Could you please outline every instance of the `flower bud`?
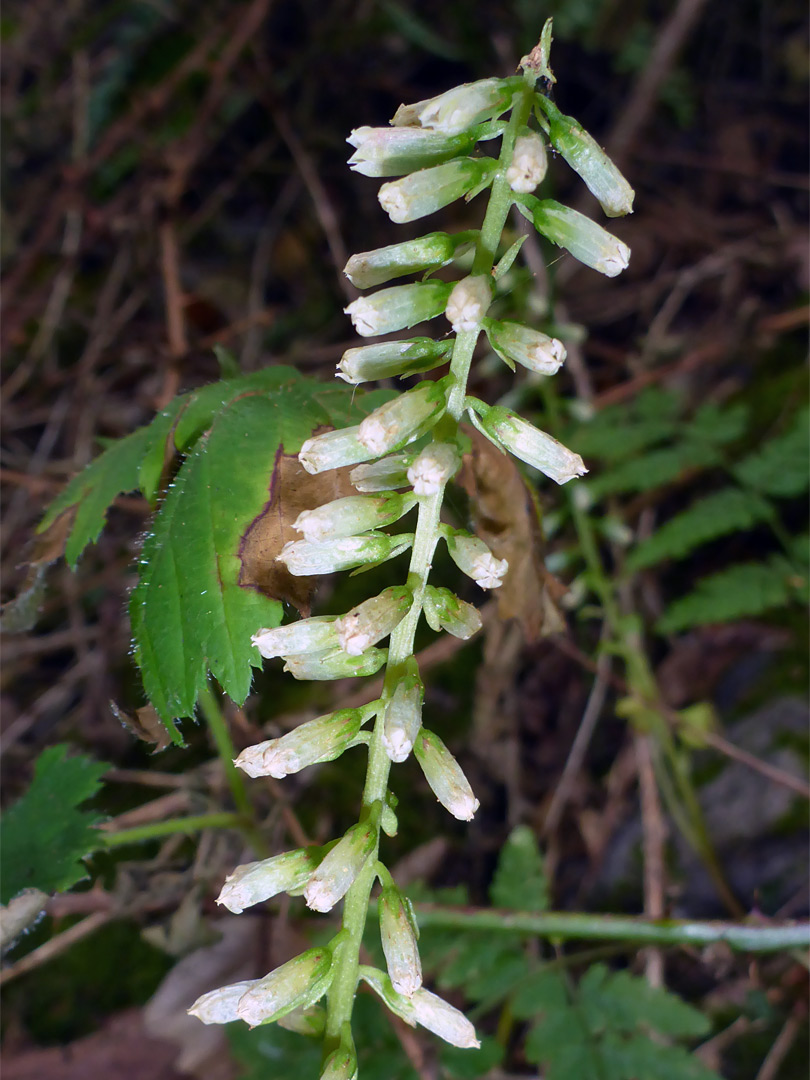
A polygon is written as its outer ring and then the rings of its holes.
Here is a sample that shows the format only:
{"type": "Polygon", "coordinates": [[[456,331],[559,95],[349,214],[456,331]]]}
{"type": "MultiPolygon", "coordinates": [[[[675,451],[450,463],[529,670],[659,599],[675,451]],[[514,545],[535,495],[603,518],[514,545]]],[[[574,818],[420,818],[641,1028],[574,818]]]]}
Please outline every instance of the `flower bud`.
{"type": "Polygon", "coordinates": [[[337,620],[337,630],[340,646],[349,656],[359,656],[370,647],[389,635],[409,611],[413,601],[413,595],[410,589],[404,586],[394,586],[386,589],[379,595],[365,600],[337,620]]]}
{"type": "Polygon", "coordinates": [[[407,470],[407,478],[412,486],[415,495],[426,496],[438,494],[458,470],[461,464],[461,458],[456,447],[450,443],[433,442],[422,450],[407,470]]]}
{"type": "Polygon", "coordinates": [[[358,1066],[356,1054],[353,1048],[343,1044],[329,1055],[325,1062],[319,1080],[358,1080],[358,1066]]]}
{"type": "Polygon", "coordinates": [[[283,670],[290,673],[295,678],[302,681],[329,681],[341,678],[369,676],[376,673],[387,660],[387,650],[371,648],[358,657],[350,656],[341,649],[330,652],[302,654],[287,657],[283,670]]]}
{"type": "Polygon", "coordinates": [[[422,727],[414,743],[414,752],[428,782],[439,802],[458,820],[471,820],[480,805],[458,763],[438,736],[422,727]]]}
{"type": "Polygon", "coordinates": [[[401,224],[419,219],[433,213],[488,183],[495,174],[495,162],[489,158],[458,158],[444,164],[409,174],[401,179],[383,184],[378,193],[378,202],[394,223],[401,224]]]}
{"type": "Polygon", "coordinates": [[[326,856],[310,879],[304,891],[304,897],[309,908],[321,912],[327,912],[341,900],[361,871],[368,857],[376,848],[378,836],[377,827],[369,821],[352,826],[326,856]]]}
{"type": "Polygon", "coordinates": [[[432,428],[446,410],[445,383],[441,380],[437,382],[425,381],[372,411],[359,425],[358,437],[364,446],[375,456],[381,456],[402,447],[420,437],[432,428]]]}
{"type": "Polygon", "coordinates": [[[455,333],[474,331],[477,330],[490,305],[492,298],[490,279],[485,275],[468,276],[457,282],[447,302],[446,315],[455,333]]]}
{"type": "Polygon", "coordinates": [[[336,647],[338,643],[336,618],[332,616],[321,616],[299,620],[286,625],[268,629],[264,627],[251,637],[251,642],[265,659],[312,651],[321,651],[336,647]]]}
{"type": "Polygon", "coordinates": [[[502,79],[490,78],[458,86],[438,96],[409,105],[401,105],[390,123],[396,127],[416,125],[450,136],[459,134],[474,125],[504,113],[511,103],[514,92],[523,83],[520,78],[502,79]]]}
{"type": "Polygon", "coordinates": [[[326,1021],[326,1010],[321,1006],[316,1004],[305,1008],[298,1007],[277,1020],[278,1026],[295,1033],[319,1039],[324,1033],[326,1021]]]}
{"type": "Polygon", "coordinates": [[[413,534],[402,534],[392,537],[385,534],[372,532],[362,536],[350,536],[314,543],[303,540],[288,542],[277,557],[294,576],[310,576],[335,572],[385,560],[407,549],[413,540],[413,534]]]}
{"type": "Polygon", "coordinates": [[[428,585],[424,596],[424,611],[426,619],[431,628],[438,632],[443,630],[462,640],[467,640],[481,628],[482,622],[478,609],[460,599],[447,588],[439,588],[428,585]]]}
{"type": "Polygon", "coordinates": [[[412,907],[409,900],[393,884],[383,887],[378,903],[381,941],[390,979],[395,991],[410,998],[422,985],[422,970],[417,941],[418,933],[412,907]]]}
{"type": "Polygon", "coordinates": [[[234,763],[251,777],[270,776],[279,779],[297,772],[310,765],[334,760],[353,744],[362,726],[363,714],[360,710],[345,709],[324,715],[300,725],[280,738],[270,740],[248,747],[239,754],[234,763]]]}
{"type": "Polygon", "coordinates": [[[369,457],[368,451],[357,439],[358,426],[353,426],[323,433],[307,439],[303,444],[298,456],[299,461],[307,472],[314,474],[364,461],[369,457]]]}
{"type": "Polygon", "coordinates": [[[490,589],[500,587],[508,568],[508,561],[501,559],[496,559],[483,541],[462,530],[455,530],[444,526],[443,530],[451,558],[463,573],[472,578],[481,588],[490,589]]]}
{"type": "Polygon", "coordinates": [[[527,207],[536,229],[555,244],[568,250],[576,259],[609,277],[616,276],[629,265],[630,249],[623,242],[584,215],[553,200],[537,200],[532,195],[520,196],[520,205],[527,207]]]}
{"type": "Polygon", "coordinates": [[[515,141],[512,159],[506,173],[507,182],[512,190],[519,193],[530,193],[541,183],[547,173],[547,158],[545,141],[539,134],[533,133],[526,136],[519,136],[515,141]]]}
{"type": "Polygon", "coordinates": [[[632,213],[634,192],[620,171],[589,133],[573,118],[562,114],[548,98],[538,95],[538,103],[545,113],[552,145],[581,177],[591,192],[598,200],[607,216],[614,217],[632,213]]]}
{"type": "Polygon", "coordinates": [[[373,493],[406,486],[408,482],[406,471],[412,460],[412,454],[394,454],[378,461],[361,465],[352,470],[350,474],[350,482],[361,492],[373,493]]]}
{"type": "Polygon", "coordinates": [[[238,1020],[237,1007],[238,1003],[243,995],[257,984],[260,980],[247,980],[216,989],[200,996],[188,1010],[188,1014],[196,1017],[205,1024],[224,1024],[238,1020]]]}
{"type": "Polygon", "coordinates": [[[465,132],[449,136],[442,133],[416,128],[382,128],[362,127],[352,131],[347,141],[357,149],[348,162],[353,170],[369,177],[383,177],[404,175],[467,153],[472,149],[476,140],[474,132],[465,132]]]}
{"type": "Polygon", "coordinates": [[[422,712],[424,697],[424,687],[420,677],[418,665],[414,657],[409,657],[405,662],[405,671],[398,681],[391,697],[386,704],[383,721],[383,745],[388,756],[392,761],[397,763],[405,761],[410,753],[421,725],[422,712]]]}
{"type": "Polygon", "coordinates": [[[483,325],[492,348],[513,370],[515,361],[534,373],[552,376],[564,362],[567,351],[561,341],[515,322],[498,322],[494,320],[486,319],[483,325]]]}
{"type": "MultiPolygon", "coordinates": [[[[444,311],[452,287],[450,283],[435,281],[393,286],[355,300],[343,310],[350,315],[356,332],[363,337],[382,335],[414,326],[419,323],[433,318],[444,311]]],[[[363,458],[356,458],[343,464],[351,464],[363,458]]]]}
{"type": "Polygon", "coordinates": [[[343,355],[338,365],[337,377],[348,383],[356,385],[364,382],[417,374],[433,369],[445,361],[453,346],[452,340],[438,342],[424,337],[410,340],[386,342],[347,350],[343,355]]]}
{"type": "MultiPolygon", "coordinates": [[[[552,437],[536,428],[510,410],[500,406],[490,407],[482,405],[482,413],[478,418],[471,412],[473,420],[483,433],[524,462],[537,469],[560,485],[587,472],[581,457],[568,449],[552,437]]],[[[475,405],[475,412],[479,412],[479,406],[475,405]]]]}
{"type": "Polygon", "coordinates": [[[319,999],[327,990],[332,977],[332,951],[324,946],[308,950],[284,964],[256,983],[244,993],[237,1005],[237,1016],[252,1026],[276,1020],[298,1008],[309,1006],[319,999]]]}
{"type": "MultiPolygon", "coordinates": [[[[415,500],[411,497],[389,492],[376,497],[350,496],[335,500],[313,510],[303,511],[295,521],[293,528],[302,533],[304,541],[318,543],[375,530],[391,524],[399,519],[413,507],[415,500]]],[[[288,652],[305,651],[289,649],[288,652]]]]}
{"type": "MultiPolygon", "coordinates": [[[[289,851],[261,861],[240,865],[227,877],[216,902],[238,915],[246,908],[262,902],[280,893],[298,889],[305,884],[317,867],[321,853],[319,847],[289,851]]],[[[267,774],[246,769],[249,775],[254,776],[267,774]]]]}
{"type": "Polygon", "coordinates": [[[420,238],[353,255],[346,264],[343,272],[357,288],[364,289],[379,285],[397,277],[441,267],[452,261],[456,249],[463,240],[442,232],[435,232],[420,238]]]}
{"type": "Polygon", "coordinates": [[[409,998],[395,991],[389,977],[379,970],[363,965],[360,969],[360,976],[381,998],[392,1011],[412,1027],[418,1023],[452,1045],[462,1048],[476,1048],[480,1046],[473,1026],[462,1013],[431,992],[421,987],[409,998]]]}

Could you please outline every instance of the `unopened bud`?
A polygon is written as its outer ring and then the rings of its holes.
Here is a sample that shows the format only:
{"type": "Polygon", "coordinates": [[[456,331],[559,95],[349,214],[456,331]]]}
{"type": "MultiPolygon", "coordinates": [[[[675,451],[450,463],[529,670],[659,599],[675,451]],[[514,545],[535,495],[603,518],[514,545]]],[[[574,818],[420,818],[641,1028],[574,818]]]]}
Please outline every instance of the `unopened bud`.
{"type": "Polygon", "coordinates": [[[406,660],[404,673],[399,679],[393,692],[386,706],[383,721],[383,745],[388,756],[394,762],[404,762],[410,753],[420,728],[424,696],[424,688],[415,658],[410,657],[406,660]]]}
{"type": "Polygon", "coordinates": [[[437,382],[425,381],[374,410],[360,424],[358,434],[360,440],[374,456],[381,456],[404,446],[428,432],[442,416],[446,408],[446,400],[444,379],[437,382]]]}
{"type": "Polygon", "coordinates": [[[452,340],[438,342],[424,337],[411,340],[386,342],[350,349],[344,353],[338,365],[337,376],[346,382],[355,385],[365,382],[416,374],[431,370],[445,361],[453,346],[452,340]]]}
{"type": "Polygon", "coordinates": [[[471,414],[473,420],[483,433],[524,462],[537,469],[560,485],[587,472],[581,457],[547,434],[538,429],[507,408],[499,406],[490,407],[477,402],[471,414]]]}
{"type": "MultiPolygon", "coordinates": [[[[304,540],[311,543],[319,543],[352,535],[356,535],[382,528],[395,522],[411,509],[415,502],[413,498],[388,492],[376,497],[350,496],[335,500],[312,510],[301,512],[292,527],[302,534],[304,540]]],[[[304,651],[290,649],[286,652],[304,651]]],[[[277,656],[285,654],[283,649],[277,656]]]]}
{"type": "Polygon", "coordinates": [[[496,353],[514,370],[514,362],[518,363],[532,372],[545,375],[553,375],[565,361],[566,350],[561,341],[515,322],[499,322],[485,318],[484,326],[489,342],[496,353]]]}
{"type": "Polygon", "coordinates": [[[191,1015],[196,1017],[205,1024],[221,1024],[230,1023],[239,1019],[237,1008],[239,1002],[243,995],[257,984],[260,980],[247,980],[219,988],[200,996],[187,1011],[191,1015]]]}
{"type": "Polygon", "coordinates": [[[342,678],[369,676],[375,674],[387,661],[387,650],[383,649],[369,648],[361,656],[355,657],[349,655],[341,649],[330,652],[294,655],[287,658],[283,670],[290,673],[295,679],[302,681],[330,681],[342,678]]]}
{"type": "Polygon", "coordinates": [[[475,144],[475,132],[466,132],[449,136],[442,133],[416,128],[382,128],[362,127],[352,131],[347,141],[357,149],[348,162],[353,170],[369,177],[401,176],[428,167],[469,152],[475,144]]]}
{"type": "Polygon", "coordinates": [[[421,283],[393,286],[355,300],[343,310],[349,315],[358,334],[365,337],[382,335],[411,327],[419,323],[433,318],[444,311],[452,284],[440,281],[430,281],[421,283]]]}
{"type": "Polygon", "coordinates": [[[407,478],[412,486],[415,495],[424,496],[437,495],[457,472],[461,464],[461,459],[456,447],[450,443],[432,442],[419,453],[407,471],[407,478]]]}
{"type": "Polygon", "coordinates": [[[394,990],[407,997],[411,997],[422,985],[422,969],[417,940],[418,932],[411,902],[393,884],[383,887],[378,903],[381,941],[390,979],[394,990]]]}
{"type": "Polygon", "coordinates": [[[299,462],[308,473],[315,474],[328,470],[355,464],[367,460],[369,456],[368,450],[357,439],[358,425],[323,433],[308,439],[304,442],[298,456],[299,462]]]}
{"type": "Polygon", "coordinates": [[[476,124],[500,115],[509,107],[515,90],[523,84],[520,78],[499,79],[489,78],[458,86],[438,96],[409,105],[401,105],[390,123],[395,126],[417,125],[447,135],[456,135],[476,124]]]}
{"type": "MultiPolygon", "coordinates": [[[[271,898],[283,892],[294,891],[303,886],[315,870],[320,860],[321,852],[319,848],[292,850],[264,860],[240,865],[227,877],[216,902],[236,914],[240,914],[244,909],[271,898]]],[[[264,775],[246,768],[250,776],[264,775]]]]}
{"type": "Polygon", "coordinates": [[[356,1054],[352,1047],[342,1045],[329,1055],[325,1062],[319,1080],[358,1080],[358,1066],[356,1054]]]}
{"type": "Polygon", "coordinates": [[[327,947],[317,947],[303,953],[284,964],[256,983],[242,996],[237,1005],[237,1016],[252,1026],[278,1019],[296,1009],[309,1006],[319,999],[327,990],[332,976],[332,951],[327,947]]]}
{"type": "Polygon", "coordinates": [[[412,454],[393,454],[375,462],[361,465],[352,470],[350,474],[350,481],[359,492],[371,493],[385,491],[406,486],[408,482],[407,475],[407,470],[412,460],[412,454]]]}
{"type": "Polygon", "coordinates": [[[483,541],[462,530],[455,530],[448,527],[443,527],[450,556],[460,570],[475,581],[482,588],[491,589],[500,587],[508,568],[508,561],[501,559],[496,559],[483,541]]]}
{"type": "Polygon", "coordinates": [[[353,825],[326,856],[310,879],[304,891],[307,907],[320,912],[327,912],[341,900],[362,870],[367,858],[376,848],[378,836],[376,826],[370,822],[353,825]]]}
{"type": "Polygon", "coordinates": [[[351,656],[359,656],[370,647],[389,635],[409,611],[413,601],[413,595],[410,589],[404,586],[394,586],[386,589],[378,596],[367,599],[337,620],[337,633],[341,648],[351,656]]]}
{"type": "Polygon", "coordinates": [[[363,714],[360,710],[344,709],[324,715],[300,725],[283,736],[248,747],[239,754],[234,763],[252,777],[269,776],[279,779],[295,773],[310,765],[334,760],[353,744],[362,726],[363,714]]]}
{"type": "Polygon", "coordinates": [[[489,278],[485,274],[468,277],[457,282],[447,302],[446,315],[455,333],[474,331],[478,328],[491,303],[492,292],[489,278]]]}
{"type": "Polygon", "coordinates": [[[442,232],[435,232],[420,238],[353,255],[346,264],[343,272],[357,288],[364,289],[377,286],[397,277],[441,267],[453,260],[457,244],[449,234],[442,232]]]}
{"type": "Polygon", "coordinates": [[[319,1039],[324,1033],[326,1021],[326,1010],[321,1006],[316,1004],[305,1008],[298,1007],[278,1019],[278,1026],[295,1033],[319,1039]]]}
{"type": "Polygon", "coordinates": [[[520,205],[527,207],[536,229],[557,245],[566,249],[578,260],[609,277],[615,277],[629,265],[630,250],[626,244],[584,215],[553,200],[538,200],[530,195],[520,196],[520,205]]]}
{"type": "Polygon", "coordinates": [[[332,616],[321,616],[301,620],[274,628],[263,628],[251,637],[251,642],[265,659],[312,651],[321,651],[338,646],[336,618],[332,616]]]}
{"type": "Polygon", "coordinates": [[[432,790],[441,804],[458,820],[471,820],[480,804],[475,797],[470,785],[458,763],[439,737],[423,727],[414,743],[414,753],[432,790]]]}
{"type": "Polygon", "coordinates": [[[506,178],[512,190],[519,193],[530,193],[541,183],[547,173],[547,158],[545,141],[539,134],[533,133],[526,136],[519,136],[515,141],[512,159],[506,173],[506,178]]]}
{"type": "Polygon", "coordinates": [[[412,173],[398,180],[383,184],[378,193],[378,202],[394,223],[401,224],[420,219],[429,215],[489,183],[495,172],[495,162],[488,158],[458,158],[442,165],[412,173]]]}
{"type": "Polygon", "coordinates": [[[335,572],[385,560],[407,549],[413,540],[413,534],[399,534],[393,537],[380,533],[369,533],[362,536],[350,536],[314,543],[303,540],[287,542],[277,557],[294,576],[311,576],[335,572]]]}
{"type": "Polygon", "coordinates": [[[473,1026],[461,1012],[424,988],[418,989],[410,998],[396,992],[389,977],[377,969],[362,965],[359,975],[380,997],[391,1010],[412,1027],[418,1023],[452,1045],[462,1048],[476,1048],[480,1046],[473,1026]]]}
{"type": "Polygon", "coordinates": [[[439,588],[428,585],[424,596],[424,611],[426,619],[431,628],[438,632],[445,631],[462,640],[466,640],[475,634],[482,626],[481,616],[477,608],[463,601],[446,588],[439,588]]]}

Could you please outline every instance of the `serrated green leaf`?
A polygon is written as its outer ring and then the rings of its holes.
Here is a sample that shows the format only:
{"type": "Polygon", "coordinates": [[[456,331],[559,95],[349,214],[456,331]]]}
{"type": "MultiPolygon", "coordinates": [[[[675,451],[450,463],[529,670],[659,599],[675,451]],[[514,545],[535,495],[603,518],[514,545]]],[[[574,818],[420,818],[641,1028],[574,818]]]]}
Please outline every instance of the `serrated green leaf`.
{"type": "Polygon", "coordinates": [[[806,491],[810,485],[810,429],[810,410],[803,408],[799,412],[789,430],[782,435],[769,440],[754,453],[748,456],[734,468],[733,472],[740,481],[762,493],[776,497],[795,497],[806,491]]]}
{"type": "Polygon", "coordinates": [[[655,626],[660,633],[674,633],[696,626],[754,616],[786,605],[791,599],[792,588],[799,588],[800,582],[793,582],[793,567],[785,560],[775,556],[769,562],[737,564],[699,581],[695,590],[671,604],[655,626]]]}
{"type": "Polygon", "coordinates": [[[50,505],[37,529],[42,534],[63,512],[75,509],[75,516],[65,547],[65,559],[74,570],[81,553],[89,543],[95,542],[103,529],[107,509],[120,493],[136,490],[145,485],[147,497],[153,496],[157,481],[155,470],[157,461],[157,478],[162,467],[164,447],[176,415],[183,403],[183,399],[177,399],[148,425],[113,443],[97,458],[72,480],[50,505]],[[142,477],[141,472],[143,461],[149,461],[151,466],[142,477]]]}
{"type": "Polygon", "coordinates": [[[705,443],[692,443],[682,442],[670,447],[662,448],[624,462],[587,483],[587,488],[593,498],[598,500],[609,494],[643,492],[675,481],[688,469],[711,467],[721,462],[720,455],[714,447],[705,443]]]}
{"type": "Polygon", "coordinates": [[[675,1037],[698,1037],[706,1034],[710,1026],[704,1015],[665,989],[650,986],[648,982],[625,971],[611,972],[603,963],[591,966],[580,982],[578,988],[578,1002],[580,1010],[592,1034],[607,1032],[634,1032],[642,1025],[663,1034],[675,1037]]]}
{"type": "Polygon", "coordinates": [[[460,1049],[443,1043],[440,1049],[441,1074],[449,1080],[481,1080],[488,1075],[491,1070],[504,1060],[504,1049],[494,1037],[483,1036],[479,1049],[460,1049]]]}
{"type": "Polygon", "coordinates": [[[693,418],[687,422],[683,428],[683,437],[688,440],[693,440],[719,447],[724,446],[741,438],[745,433],[748,424],[749,412],[747,406],[741,403],[723,406],[707,401],[696,412],[693,418]]]}
{"type": "Polygon", "coordinates": [[[98,832],[93,828],[101,819],[97,813],[76,809],[80,804],[95,794],[108,767],[81,755],[66,757],[67,746],[59,744],[46,749],[37,760],[33,779],[27,792],[3,813],[0,823],[0,864],[2,868],[2,883],[0,887],[0,903],[4,904],[24,888],[36,888],[47,893],[66,890],[87,876],[80,859],[100,847],[98,832]]]}
{"type": "Polygon", "coordinates": [[[565,1010],[569,1006],[565,984],[558,972],[545,967],[542,967],[527,977],[512,998],[512,1009],[515,1016],[521,1019],[531,1019],[539,1014],[548,1015],[565,1010]]]}
{"type": "Polygon", "coordinates": [[[497,867],[490,890],[490,901],[496,907],[533,912],[546,911],[549,904],[548,883],[543,860],[534,832],[527,826],[518,826],[512,831],[501,850],[497,867]]]}
{"type": "Polygon", "coordinates": [[[603,1068],[600,1073],[600,1080],[635,1080],[642,1077],[646,1080],[719,1080],[717,1073],[704,1065],[700,1059],[680,1046],[656,1042],[641,1035],[626,1040],[609,1034],[601,1043],[600,1049],[603,1068]]]}
{"type": "Polygon", "coordinates": [[[750,528],[774,517],[775,512],[770,502],[756,494],[735,488],[726,488],[698,500],[687,509],[667,521],[648,538],[629,553],[627,564],[629,569],[636,570],[655,565],[663,560],[684,558],[700,545],[723,535],[750,528]]]}

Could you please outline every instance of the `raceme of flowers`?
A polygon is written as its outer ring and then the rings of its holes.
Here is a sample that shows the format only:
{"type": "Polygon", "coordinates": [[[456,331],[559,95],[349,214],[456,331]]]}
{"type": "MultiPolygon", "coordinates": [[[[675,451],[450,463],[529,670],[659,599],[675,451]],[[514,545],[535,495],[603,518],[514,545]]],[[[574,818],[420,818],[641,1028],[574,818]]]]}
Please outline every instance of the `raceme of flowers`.
{"type": "Polygon", "coordinates": [[[281,658],[296,679],[327,680],[385,672],[382,695],[360,708],[340,709],[241,752],[235,764],[251,776],[281,778],[361,745],[368,748],[368,772],[359,821],[326,846],[293,850],[237,867],[224,884],[217,902],[237,913],[282,893],[303,898],[310,909],[329,913],[344,899],[343,924],[329,944],[310,949],[261,978],[227,986],[202,996],[189,1011],[207,1024],[241,1019],[251,1025],[273,1022],[325,1040],[323,1078],[356,1077],[357,1061],[351,1034],[352,1000],[361,979],[407,1024],[422,1025],[456,1047],[477,1047],[476,1031],[462,1013],[423,987],[416,921],[410,904],[380,859],[380,834],[394,835],[398,824],[388,782],[390,767],[414,755],[435,798],[458,820],[469,821],[479,804],[462,769],[440,737],[423,725],[424,686],[413,650],[414,630],[423,613],[430,628],[467,640],[482,626],[477,607],[428,580],[436,544],[443,543],[456,566],[482,589],[498,589],[509,569],[478,537],[440,522],[444,488],[462,466],[459,424],[465,416],[492,442],[560,485],[586,472],[581,457],[510,410],[466,395],[472,351],[481,332],[502,360],[548,377],[566,359],[563,343],[525,325],[488,317],[500,274],[494,260],[507,214],[514,205],[545,238],[610,278],[628,265],[629,250],[622,241],[579,212],[533,194],[546,174],[549,149],[556,150],[579,175],[610,217],[632,212],[633,191],[593,138],[535,87],[539,75],[554,81],[548,66],[549,23],[539,48],[522,61],[522,75],[465,84],[429,100],[400,108],[387,128],[361,127],[350,134],[351,167],[368,177],[390,178],[379,189],[379,202],[394,223],[415,221],[489,189],[489,203],[482,228],[453,235],[438,231],[351,257],[344,272],[361,289],[385,286],[350,303],[346,310],[363,338],[394,334],[439,317],[441,341],[422,336],[376,342],[347,350],[338,366],[338,376],[350,383],[418,375],[450,362],[448,375],[419,382],[372,412],[358,425],[315,436],[304,443],[298,459],[310,474],[352,465],[351,480],[358,493],[300,514],[294,526],[301,538],[288,543],[278,557],[293,575],[325,574],[379,564],[410,550],[410,566],[404,583],[390,586],[339,617],[314,617],[254,633],[252,642],[265,659],[281,658]],[[377,905],[386,972],[359,965],[359,946],[375,881],[381,886],[377,905]],[[455,283],[430,276],[473,252],[471,271],[455,283]],[[497,159],[479,148],[500,138],[497,159]],[[406,518],[406,530],[386,531],[406,518]],[[416,281],[387,285],[409,275],[416,281]]]}

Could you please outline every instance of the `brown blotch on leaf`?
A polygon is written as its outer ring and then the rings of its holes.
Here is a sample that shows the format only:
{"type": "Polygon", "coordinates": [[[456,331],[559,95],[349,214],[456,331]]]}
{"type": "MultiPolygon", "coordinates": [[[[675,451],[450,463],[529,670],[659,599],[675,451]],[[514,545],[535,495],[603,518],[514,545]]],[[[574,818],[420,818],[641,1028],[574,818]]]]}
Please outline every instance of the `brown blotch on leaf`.
{"type": "Polygon", "coordinates": [[[244,587],[257,589],[271,598],[292,604],[305,617],[309,615],[311,599],[319,578],[294,576],[276,559],[287,541],[303,539],[292,525],[303,511],[314,509],[332,500],[357,493],[349,481],[350,466],[312,475],[301,466],[296,455],[288,455],[278,451],[269,487],[270,497],[263,510],[250,524],[243,535],[239,551],[241,565],[239,584],[244,587]]]}
{"type": "Polygon", "coordinates": [[[161,720],[155,708],[150,703],[137,709],[132,714],[120,708],[114,701],[110,701],[110,708],[115,716],[130,732],[143,741],[156,744],[152,753],[156,753],[167,748],[172,742],[171,736],[161,720]]]}
{"type": "Polygon", "coordinates": [[[510,566],[502,585],[495,593],[500,619],[518,619],[527,641],[561,632],[565,625],[556,603],[567,590],[545,567],[543,559],[543,541],[539,510],[534,496],[512,458],[501,451],[477,430],[465,425],[463,429],[472,442],[472,451],[466,455],[457,481],[469,495],[476,533],[489,546],[496,558],[506,559],[510,566]]]}

